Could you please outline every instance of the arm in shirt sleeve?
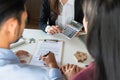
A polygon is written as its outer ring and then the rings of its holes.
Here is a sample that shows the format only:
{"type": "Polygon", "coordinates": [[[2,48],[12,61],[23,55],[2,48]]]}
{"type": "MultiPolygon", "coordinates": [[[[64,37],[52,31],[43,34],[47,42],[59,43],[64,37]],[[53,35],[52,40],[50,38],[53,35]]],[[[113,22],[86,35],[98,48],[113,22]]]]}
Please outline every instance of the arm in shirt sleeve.
{"type": "Polygon", "coordinates": [[[63,78],[62,74],[60,70],[56,68],[51,68],[49,72],[49,74],[50,80],[63,80],[63,78]]]}
{"type": "Polygon", "coordinates": [[[50,16],[50,6],[48,0],[43,0],[42,6],[41,10],[38,24],[40,29],[44,31],[45,31],[46,26],[47,28],[47,23],[50,16]]]}

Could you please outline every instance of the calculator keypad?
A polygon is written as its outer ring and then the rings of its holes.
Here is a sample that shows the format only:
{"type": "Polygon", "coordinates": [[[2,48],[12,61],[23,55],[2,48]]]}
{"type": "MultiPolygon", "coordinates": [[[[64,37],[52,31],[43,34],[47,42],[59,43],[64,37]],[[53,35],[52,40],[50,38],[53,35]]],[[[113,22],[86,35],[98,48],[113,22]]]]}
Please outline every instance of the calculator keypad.
{"type": "Polygon", "coordinates": [[[64,27],[63,34],[69,37],[70,38],[71,38],[75,35],[77,31],[74,29],[70,27],[66,27],[65,29],[64,27]]]}

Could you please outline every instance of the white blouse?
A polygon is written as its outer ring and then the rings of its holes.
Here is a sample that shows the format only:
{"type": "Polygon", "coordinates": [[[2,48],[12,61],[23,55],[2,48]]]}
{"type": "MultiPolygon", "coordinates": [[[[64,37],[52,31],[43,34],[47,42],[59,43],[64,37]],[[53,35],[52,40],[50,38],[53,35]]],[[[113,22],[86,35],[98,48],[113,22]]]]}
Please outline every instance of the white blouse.
{"type": "MultiPolygon", "coordinates": [[[[68,0],[67,3],[66,2],[63,6],[63,2],[62,4],[61,0],[60,1],[61,5],[60,3],[60,12],[61,12],[57,19],[55,23],[57,23],[55,24],[61,27],[64,27],[67,23],[71,22],[72,19],[73,21],[75,12],[74,10],[74,6],[75,0],[68,0]]],[[[47,33],[47,31],[50,26],[48,25],[45,30],[47,33]]]]}

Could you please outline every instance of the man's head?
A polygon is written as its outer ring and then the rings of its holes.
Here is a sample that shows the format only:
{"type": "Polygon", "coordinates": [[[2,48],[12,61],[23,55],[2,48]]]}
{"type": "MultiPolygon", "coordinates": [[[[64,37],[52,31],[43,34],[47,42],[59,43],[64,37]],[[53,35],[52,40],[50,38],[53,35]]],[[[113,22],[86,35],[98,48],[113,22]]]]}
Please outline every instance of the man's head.
{"type": "Polygon", "coordinates": [[[12,43],[19,39],[19,38],[21,35],[25,26],[25,22],[27,17],[27,15],[24,4],[25,2],[25,0],[0,0],[0,47],[7,46],[8,46],[8,49],[11,42],[12,43]]]}

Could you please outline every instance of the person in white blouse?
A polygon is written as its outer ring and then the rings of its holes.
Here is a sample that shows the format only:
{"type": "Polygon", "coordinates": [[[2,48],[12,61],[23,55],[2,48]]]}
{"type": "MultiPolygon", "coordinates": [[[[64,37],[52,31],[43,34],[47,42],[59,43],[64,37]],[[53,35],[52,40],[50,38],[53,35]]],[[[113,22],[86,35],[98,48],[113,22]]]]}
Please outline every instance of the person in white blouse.
{"type": "Polygon", "coordinates": [[[46,32],[50,34],[54,34],[62,32],[62,28],[68,23],[69,23],[73,20],[78,21],[76,22],[82,23],[83,17],[82,5],[83,0],[43,0],[43,2],[40,16],[39,21],[39,25],[40,29],[41,29],[46,32]]]}

